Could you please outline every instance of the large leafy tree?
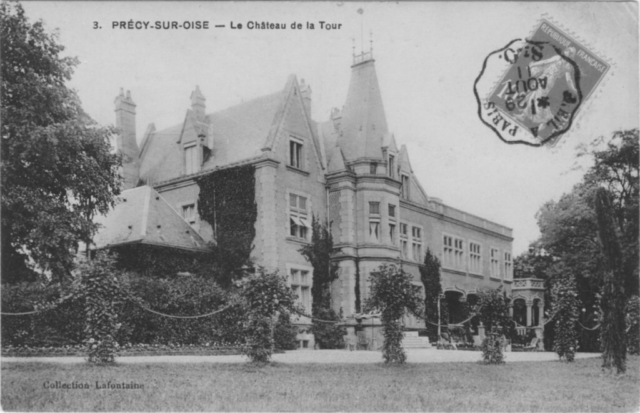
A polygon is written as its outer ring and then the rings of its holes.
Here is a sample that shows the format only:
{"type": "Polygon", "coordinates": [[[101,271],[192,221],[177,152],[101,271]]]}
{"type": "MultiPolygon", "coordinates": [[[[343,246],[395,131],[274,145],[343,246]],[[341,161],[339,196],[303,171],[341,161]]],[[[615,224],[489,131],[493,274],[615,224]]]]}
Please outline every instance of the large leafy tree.
{"type": "MultiPolygon", "coordinates": [[[[598,304],[598,297],[602,290],[606,274],[610,271],[604,247],[599,236],[599,228],[596,210],[596,194],[605,189],[611,202],[607,207],[620,243],[620,277],[627,298],[638,294],[639,285],[638,268],[638,222],[639,218],[638,201],[638,129],[614,132],[608,139],[600,138],[579,148],[579,157],[589,159],[592,163],[586,172],[582,181],[557,201],[550,201],[541,208],[537,215],[541,236],[535,245],[548,253],[551,259],[544,262],[550,281],[559,277],[574,277],[578,300],[582,305],[580,320],[582,324],[592,326],[598,304]]],[[[599,351],[597,332],[582,329],[579,333],[580,348],[589,351],[599,351]]]]}
{"type": "Polygon", "coordinates": [[[0,6],[1,68],[1,151],[2,216],[1,223],[2,245],[2,282],[12,282],[34,278],[36,274],[32,269],[37,267],[59,279],[70,273],[78,241],[89,240],[97,228],[92,219],[95,213],[107,212],[119,190],[119,157],[111,152],[109,138],[115,130],[98,126],[82,109],[77,94],[64,84],[71,78],[77,59],[62,56],[64,47],[58,43],[57,33],[49,34],[44,29],[42,21],[30,23],[20,4],[2,2],[0,6]]]}

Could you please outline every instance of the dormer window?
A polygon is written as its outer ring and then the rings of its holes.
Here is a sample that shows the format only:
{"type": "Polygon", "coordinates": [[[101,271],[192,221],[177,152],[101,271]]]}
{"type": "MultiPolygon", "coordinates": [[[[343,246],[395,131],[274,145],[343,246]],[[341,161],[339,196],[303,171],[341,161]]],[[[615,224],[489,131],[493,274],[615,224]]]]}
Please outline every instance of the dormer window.
{"type": "Polygon", "coordinates": [[[185,174],[188,175],[198,172],[199,168],[197,147],[195,144],[184,148],[184,154],[185,174]]]}
{"type": "Polygon", "coordinates": [[[370,174],[375,175],[377,174],[377,164],[376,162],[372,162],[370,165],[370,174]]]}
{"type": "Polygon", "coordinates": [[[393,155],[389,155],[388,160],[388,176],[392,178],[396,177],[395,176],[394,170],[395,168],[395,159],[393,155]]]}
{"type": "Polygon", "coordinates": [[[182,214],[184,219],[193,227],[196,223],[196,217],[195,204],[188,204],[190,205],[186,205],[182,206],[182,214]]]}
{"type": "Polygon", "coordinates": [[[291,138],[289,144],[289,165],[295,168],[302,169],[302,151],[303,145],[301,141],[291,138]]]}

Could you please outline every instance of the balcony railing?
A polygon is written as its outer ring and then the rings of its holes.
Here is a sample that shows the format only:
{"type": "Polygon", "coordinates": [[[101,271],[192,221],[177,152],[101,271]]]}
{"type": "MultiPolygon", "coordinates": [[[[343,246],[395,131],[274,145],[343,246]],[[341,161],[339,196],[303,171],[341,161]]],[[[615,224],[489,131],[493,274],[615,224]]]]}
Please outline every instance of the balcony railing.
{"type": "Polygon", "coordinates": [[[353,64],[355,65],[373,59],[372,51],[368,51],[370,52],[364,52],[359,55],[354,55],[353,58],[353,64]]]}
{"type": "Polygon", "coordinates": [[[544,280],[535,278],[526,278],[522,279],[514,279],[512,286],[512,290],[521,289],[544,289],[544,280]]]}

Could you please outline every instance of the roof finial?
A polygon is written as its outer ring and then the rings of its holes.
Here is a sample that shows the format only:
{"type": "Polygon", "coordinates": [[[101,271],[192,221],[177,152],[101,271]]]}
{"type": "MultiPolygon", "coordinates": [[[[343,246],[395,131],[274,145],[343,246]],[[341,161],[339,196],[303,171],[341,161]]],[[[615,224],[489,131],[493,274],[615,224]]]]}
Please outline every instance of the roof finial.
{"type": "Polygon", "coordinates": [[[355,60],[355,39],[353,36],[352,41],[352,55],[355,60]]]}
{"type": "Polygon", "coordinates": [[[370,30],[370,52],[374,51],[373,50],[373,45],[372,30],[370,30]]]}

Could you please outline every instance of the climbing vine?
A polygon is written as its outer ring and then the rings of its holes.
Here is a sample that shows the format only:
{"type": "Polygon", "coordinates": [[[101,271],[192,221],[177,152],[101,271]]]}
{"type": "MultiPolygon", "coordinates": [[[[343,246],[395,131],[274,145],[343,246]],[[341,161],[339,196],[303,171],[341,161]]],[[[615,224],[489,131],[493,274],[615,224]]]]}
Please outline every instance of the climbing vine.
{"type": "Polygon", "coordinates": [[[326,309],[330,308],[330,287],[332,282],[338,277],[337,272],[337,265],[331,262],[331,257],[333,250],[333,242],[331,234],[328,230],[327,226],[322,224],[315,214],[312,219],[312,236],[311,243],[305,246],[300,249],[301,254],[310,262],[313,268],[313,282],[311,290],[313,300],[314,314],[316,308],[322,308],[326,309]]]}
{"type": "Polygon", "coordinates": [[[419,287],[412,285],[413,277],[394,265],[382,265],[376,271],[372,272],[369,279],[371,287],[370,297],[365,302],[364,308],[367,312],[371,311],[380,312],[384,338],[382,352],[385,363],[394,363],[403,364],[406,360],[406,354],[402,346],[403,333],[402,318],[406,313],[410,313],[421,319],[424,314],[424,303],[419,287]]]}
{"type": "Polygon", "coordinates": [[[213,248],[213,256],[215,265],[221,269],[219,283],[224,287],[229,287],[234,279],[240,278],[242,274],[241,268],[249,262],[250,255],[255,234],[255,224],[257,217],[257,207],[255,197],[255,166],[247,165],[212,172],[195,179],[200,189],[198,204],[198,215],[213,228],[216,244],[213,248]]]}
{"type": "Polygon", "coordinates": [[[81,274],[75,287],[76,294],[84,297],[86,318],[85,333],[88,358],[89,362],[98,364],[113,363],[117,352],[115,337],[119,326],[115,303],[124,300],[113,268],[115,263],[115,259],[103,251],[96,255],[95,259],[81,267],[81,274]]]}
{"type": "Polygon", "coordinates": [[[327,227],[314,215],[312,219],[312,236],[311,243],[301,248],[300,252],[311,264],[313,268],[313,282],[311,290],[313,301],[312,314],[314,318],[311,331],[314,335],[316,344],[323,349],[343,348],[344,344],[343,337],[346,333],[345,329],[335,324],[323,322],[317,320],[334,320],[339,321],[342,317],[331,308],[331,283],[338,278],[337,265],[331,261],[333,249],[333,241],[332,236],[327,227]]]}

